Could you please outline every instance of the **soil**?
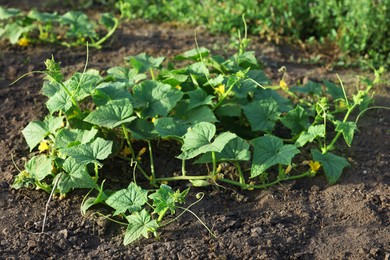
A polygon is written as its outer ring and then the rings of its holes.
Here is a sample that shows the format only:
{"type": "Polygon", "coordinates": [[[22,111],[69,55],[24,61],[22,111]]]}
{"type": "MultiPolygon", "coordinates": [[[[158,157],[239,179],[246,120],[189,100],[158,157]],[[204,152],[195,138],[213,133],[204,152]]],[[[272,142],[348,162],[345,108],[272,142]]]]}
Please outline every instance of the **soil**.
{"type": "MultiPolygon", "coordinates": [[[[124,229],[116,224],[94,215],[82,216],[79,209],[84,193],[76,190],[63,200],[52,200],[48,208],[48,220],[44,234],[40,232],[45,208],[49,195],[41,191],[23,189],[17,191],[10,188],[14,177],[18,172],[17,167],[22,168],[28,156],[28,147],[21,134],[21,130],[32,120],[42,119],[46,112],[44,105],[45,99],[39,91],[42,86],[42,77],[37,74],[30,75],[11,85],[18,76],[31,71],[44,69],[44,61],[52,55],[60,61],[64,72],[68,75],[83,69],[86,54],[84,48],[66,48],[50,45],[20,47],[1,43],[0,66],[0,184],[0,259],[220,259],[390,259],[390,253],[390,153],[390,114],[385,110],[369,110],[359,122],[359,130],[350,149],[340,144],[340,148],[351,164],[336,185],[330,186],[322,175],[309,179],[286,183],[266,190],[248,191],[226,188],[192,188],[188,196],[189,202],[194,202],[197,192],[205,192],[205,198],[191,209],[217,234],[216,239],[189,213],[160,230],[160,238],[143,239],[129,246],[122,246],[124,229]]],[[[133,21],[122,25],[108,44],[101,50],[90,49],[89,66],[104,72],[110,67],[124,65],[124,57],[145,52],[150,55],[170,57],[195,47],[193,28],[169,24],[152,24],[139,21],[133,21]]],[[[267,75],[276,82],[281,79],[277,69],[283,65],[287,68],[289,83],[310,79],[319,80],[327,78],[335,81],[337,72],[351,90],[355,87],[357,76],[368,73],[351,69],[332,70],[330,66],[304,64],[293,61],[308,58],[303,50],[287,46],[277,46],[254,37],[250,47],[265,64],[267,75]]],[[[228,37],[208,35],[204,30],[198,30],[197,37],[199,44],[221,53],[229,52],[223,45],[229,41],[228,37]]],[[[382,85],[376,88],[376,105],[388,106],[390,102],[390,86],[382,85]]],[[[165,171],[173,170],[164,164],[164,157],[160,157],[159,168],[165,171]]]]}

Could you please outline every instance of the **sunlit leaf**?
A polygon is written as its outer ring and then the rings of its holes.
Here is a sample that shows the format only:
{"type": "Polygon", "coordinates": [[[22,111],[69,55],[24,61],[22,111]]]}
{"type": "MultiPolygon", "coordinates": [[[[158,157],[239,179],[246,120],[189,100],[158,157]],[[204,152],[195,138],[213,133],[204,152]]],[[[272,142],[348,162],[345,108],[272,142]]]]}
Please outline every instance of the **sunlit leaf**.
{"type": "Polygon", "coordinates": [[[323,124],[319,124],[321,125],[310,126],[307,131],[304,132],[300,135],[295,144],[297,147],[301,147],[305,145],[307,142],[311,142],[318,137],[324,137],[325,135],[325,125],[323,124]]]}
{"type": "Polygon", "coordinates": [[[144,209],[140,212],[135,212],[129,216],[125,217],[129,223],[128,227],[127,227],[124,239],[124,245],[127,245],[133,242],[138,239],[142,236],[146,238],[148,238],[148,234],[149,232],[154,233],[157,229],[159,226],[156,220],[151,220],[150,214],[144,209]]]}
{"type": "Polygon", "coordinates": [[[333,154],[329,152],[322,154],[319,150],[315,149],[312,149],[311,152],[313,159],[314,160],[320,162],[322,166],[326,176],[329,183],[332,184],[336,183],[339,179],[341,175],[343,170],[345,167],[350,165],[346,159],[342,157],[333,154]]]}
{"type": "Polygon", "coordinates": [[[344,139],[348,146],[352,146],[351,145],[354,135],[354,133],[357,129],[357,124],[356,126],[355,122],[346,122],[336,121],[336,129],[334,129],[338,132],[341,132],[344,138],[344,139]]]}
{"type": "Polygon", "coordinates": [[[270,98],[265,100],[257,101],[253,102],[243,107],[244,112],[250,124],[253,131],[272,132],[280,114],[277,103],[274,99],[270,98]]]}

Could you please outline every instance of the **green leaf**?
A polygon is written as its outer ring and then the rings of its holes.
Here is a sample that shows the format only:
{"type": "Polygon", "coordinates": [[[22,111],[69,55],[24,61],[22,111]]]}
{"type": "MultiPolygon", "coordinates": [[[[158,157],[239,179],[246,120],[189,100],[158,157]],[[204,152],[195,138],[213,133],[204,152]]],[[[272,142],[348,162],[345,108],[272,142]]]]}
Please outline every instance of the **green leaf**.
{"type": "Polygon", "coordinates": [[[318,95],[318,96],[322,94],[322,88],[321,84],[313,82],[314,81],[309,81],[309,82],[302,86],[295,86],[290,88],[291,91],[299,92],[304,93],[318,95]]]}
{"type": "Polygon", "coordinates": [[[99,107],[94,111],[89,114],[84,120],[85,121],[92,124],[101,126],[106,127],[111,129],[122,124],[131,122],[137,118],[132,116],[133,112],[133,108],[131,103],[129,99],[121,99],[119,100],[114,100],[104,105],[99,107]]]}
{"type": "Polygon", "coordinates": [[[278,109],[278,106],[275,100],[271,98],[267,99],[253,102],[243,107],[244,114],[245,114],[250,124],[253,131],[272,132],[277,120],[278,120],[280,113],[278,109]]]}
{"type": "Polygon", "coordinates": [[[126,83],[127,87],[130,88],[136,83],[146,78],[146,74],[138,74],[138,72],[136,69],[132,69],[121,67],[114,67],[107,70],[107,74],[112,77],[115,81],[116,82],[121,82],[126,83]]]}
{"type": "Polygon", "coordinates": [[[259,87],[259,85],[262,86],[269,84],[270,81],[263,70],[249,70],[246,74],[247,78],[241,82],[241,87],[246,89],[255,88],[259,87]]]}
{"type": "Polygon", "coordinates": [[[137,118],[137,119],[126,126],[127,129],[131,132],[132,138],[142,140],[151,140],[157,137],[159,135],[158,134],[155,129],[153,123],[144,119],[137,118]]]}
{"type": "Polygon", "coordinates": [[[187,110],[190,110],[197,107],[205,105],[211,105],[214,97],[207,94],[203,89],[199,88],[195,89],[195,90],[187,92],[187,93],[189,96],[189,104],[187,108],[187,110]]]}
{"type": "Polygon", "coordinates": [[[61,194],[68,193],[71,189],[78,188],[99,188],[95,182],[89,174],[85,165],[76,163],[76,160],[71,157],[68,157],[63,164],[63,168],[65,172],[56,176],[60,176],[57,186],[61,194]]]}
{"type": "Polygon", "coordinates": [[[209,70],[203,62],[196,62],[198,63],[194,63],[188,66],[186,72],[189,74],[195,75],[197,76],[208,77],[210,74],[209,70]]]}
{"type": "Polygon", "coordinates": [[[32,24],[33,25],[26,25],[22,26],[15,22],[16,23],[10,23],[5,26],[5,30],[3,32],[4,35],[2,36],[8,38],[11,44],[16,44],[19,40],[23,33],[26,33],[36,28],[36,25],[32,24]]]}
{"type": "Polygon", "coordinates": [[[326,88],[326,92],[330,95],[332,96],[333,100],[343,99],[345,98],[344,95],[342,88],[331,82],[325,80],[324,83],[324,84],[326,88]]]}
{"type": "Polygon", "coordinates": [[[102,13],[100,18],[99,23],[105,26],[107,28],[105,29],[110,29],[114,27],[117,19],[115,17],[112,13],[109,13],[105,12],[107,13],[102,13]]]}
{"type": "Polygon", "coordinates": [[[69,26],[69,30],[67,31],[66,35],[71,38],[75,38],[79,39],[83,37],[89,37],[96,38],[96,33],[94,28],[94,24],[90,21],[87,15],[79,11],[70,11],[66,13],[61,17],[61,23],[69,26]]]}
{"type": "Polygon", "coordinates": [[[270,89],[266,89],[258,88],[253,92],[253,101],[259,101],[269,99],[271,98],[275,100],[278,105],[279,111],[281,112],[285,112],[289,111],[293,109],[293,105],[291,101],[287,98],[283,97],[275,91],[270,89]]]}
{"type": "Polygon", "coordinates": [[[189,60],[198,61],[202,58],[208,57],[210,53],[211,52],[207,49],[203,47],[199,48],[197,48],[190,50],[189,50],[175,57],[175,60],[189,60]]]}
{"type": "Polygon", "coordinates": [[[51,97],[50,97],[46,103],[46,105],[51,115],[52,114],[56,112],[61,111],[65,113],[71,108],[73,104],[72,103],[71,98],[66,92],[63,88],[61,88],[51,97]]]}
{"type": "Polygon", "coordinates": [[[73,74],[71,78],[65,82],[64,83],[64,84],[68,89],[74,98],[75,100],[80,101],[91,95],[92,92],[96,87],[98,83],[102,79],[99,75],[99,72],[95,70],[91,70],[84,73],[78,73],[73,74]]]}
{"type": "MultiPolygon", "coordinates": [[[[249,145],[245,140],[240,137],[234,137],[236,138],[230,140],[225,146],[221,152],[216,152],[216,156],[217,162],[230,161],[246,161],[250,160],[250,156],[249,145]]],[[[195,162],[198,163],[208,163],[212,162],[212,156],[210,152],[205,154],[204,154],[195,162]]]]}
{"type": "Polygon", "coordinates": [[[174,120],[176,119],[169,117],[167,118],[160,118],[156,119],[155,123],[155,128],[159,135],[163,138],[176,138],[181,139],[185,134],[190,126],[190,125],[178,120],[174,120]]]}
{"type": "Polygon", "coordinates": [[[32,9],[27,15],[27,17],[31,18],[31,19],[39,21],[44,23],[48,23],[55,22],[57,21],[59,17],[57,13],[57,12],[52,13],[44,12],[40,12],[35,9],[32,9]]]}
{"type": "Polygon", "coordinates": [[[144,53],[142,53],[135,56],[129,56],[125,58],[138,72],[139,73],[143,73],[148,70],[152,68],[159,68],[161,64],[165,58],[163,57],[154,58],[144,53]]]}
{"type": "Polygon", "coordinates": [[[0,7],[0,20],[5,20],[10,18],[13,17],[21,15],[22,13],[19,9],[13,8],[5,8],[1,6],[0,7]]]}
{"type": "Polygon", "coordinates": [[[182,98],[183,94],[182,92],[178,90],[167,84],[165,84],[155,81],[145,81],[138,85],[133,88],[134,106],[136,108],[142,108],[140,113],[142,118],[148,117],[167,116],[170,110],[175,107],[176,103],[182,98]]]}
{"type": "Polygon", "coordinates": [[[144,209],[140,212],[135,212],[131,215],[126,217],[126,218],[129,223],[128,227],[127,227],[124,239],[124,245],[127,245],[133,242],[138,239],[142,236],[146,238],[148,238],[148,234],[149,232],[154,233],[157,229],[159,226],[156,220],[151,220],[150,214],[144,209]]]}
{"type": "Polygon", "coordinates": [[[318,137],[325,137],[325,125],[323,124],[319,124],[321,125],[310,126],[307,131],[304,132],[300,135],[295,144],[297,147],[301,147],[305,145],[307,142],[311,142],[318,137]]]}
{"type": "Polygon", "coordinates": [[[175,213],[176,207],[174,199],[171,195],[174,194],[174,193],[171,187],[167,185],[163,184],[161,184],[160,188],[154,193],[149,195],[149,198],[153,200],[153,203],[154,209],[153,213],[157,213],[160,217],[160,215],[164,215],[167,209],[169,209],[172,215],[173,214],[175,213]]]}
{"type": "Polygon", "coordinates": [[[26,141],[29,146],[31,151],[43,140],[50,134],[54,134],[56,130],[62,126],[63,121],[63,117],[54,117],[50,115],[43,120],[45,121],[33,121],[28,124],[22,131],[22,133],[26,141]]]}
{"type": "Polygon", "coordinates": [[[98,131],[97,129],[86,130],[76,129],[70,129],[64,128],[60,130],[59,130],[55,138],[55,143],[54,141],[55,147],[56,149],[60,149],[69,147],[80,144],[85,144],[91,141],[96,135],[98,131]]]}
{"type": "Polygon", "coordinates": [[[87,210],[91,207],[100,203],[103,203],[108,197],[106,193],[104,191],[103,186],[105,181],[103,180],[100,187],[98,188],[99,192],[98,196],[96,197],[91,197],[86,200],[85,201],[81,206],[80,209],[83,215],[85,215],[87,210]]]}
{"type": "Polygon", "coordinates": [[[295,109],[290,111],[284,116],[281,119],[282,124],[291,130],[292,130],[292,135],[296,135],[301,133],[302,131],[307,130],[310,124],[309,121],[309,117],[306,111],[301,106],[297,105],[295,109]]]}
{"type": "Polygon", "coordinates": [[[100,165],[102,164],[97,160],[102,160],[107,158],[111,154],[113,142],[112,141],[108,141],[98,137],[92,143],[82,144],[78,145],[67,148],[61,149],[61,152],[66,155],[73,157],[77,163],[81,164],[96,163],[100,165]]]}
{"type": "Polygon", "coordinates": [[[173,87],[175,87],[186,81],[188,77],[188,75],[178,74],[180,73],[170,70],[164,69],[162,70],[161,70],[158,76],[158,80],[165,84],[168,84],[172,86],[173,87]]]}
{"type": "Polygon", "coordinates": [[[187,132],[184,136],[184,143],[181,149],[183,153],[177,157],[183,159],[190,159],[200,154],[208,152],[221,152],[227,143],[232,139],[236,137],[236,135],[232,133],[228,132],[224,132],[217,136],[213,142],[210,141],[214,136],[216,132],[216,128],[215,125],[207,122],[203,122],[196,124],[193,128],[189,128],[187,132]]]}
{"type": "Polygon", "coordinates": [[[217,109],[215,112],[215,114],[219,117],[224,117],[222,116],[231,117],[240,117],[242,112],[242,111],[241,107],[238,104],[230,102],[225,104],[224,104],[217,108],[217,109]]]}
{"type": "Polygon", "coordinates": [[[279,137],[268,135],[254,139],[252,142],[254,149],[253,159],[251,173],[251,178],[255,177],[262,174],[269,168],[274,165],[280,164],[285,165],[290,165],[292,157],[301,152],[293,145],[283,145],[283,141],[279,137]]]}
{"type": "Polygon", "coordinates": [[[40,181],[47,177],[47,176],[52,174],[52,160],[44,155],[39,155],[41,156],[35,156],[30,159],[26,164],[25,166],[26,170],[34,180],[40,181]]]}
{"type": "Polygon", "coordinates": [[[328,181],[331,184],[335,184],[341,176],[342,172],[345,167],[350,165],[346,159],[328,152],[324,154],[323,154],[319,151],[316,149],[312,149],[311,152],[314,161],[316,161],[320,162],[322,166],[328,181]]]}
{"type": "Polygon", "coordinates": [[[147,191],[138,186],[132,182],[126,189],[122,189],[117,191],[110,195],[106,201],[106,204],[115,209],[114,216],[123,213],[127,211],[131,212],[135,212],[141,210],[142,206],[147,202],[147,191]]]}
{"type": "Polygon", "coordinates": [[[132,100],[132,96],[128,90],[128,86],[126,83],[122,82],[106,82],[108,83],[103,83],[98,85],[93,92],[92,95],[94,103],[98,106],[100,106],[104,105],[110,101],[123,99],[127,99],[132,100]]]}
{"type": "Polygon", "coordinates": [[[357,129],[357,124],[356,126],[355,122],[346,122],[336,121],[336,129],[334,129],[338,132],[341,132],[343,136],[345,141],[350,148],[354,135],[354,133],[357,129]]]}

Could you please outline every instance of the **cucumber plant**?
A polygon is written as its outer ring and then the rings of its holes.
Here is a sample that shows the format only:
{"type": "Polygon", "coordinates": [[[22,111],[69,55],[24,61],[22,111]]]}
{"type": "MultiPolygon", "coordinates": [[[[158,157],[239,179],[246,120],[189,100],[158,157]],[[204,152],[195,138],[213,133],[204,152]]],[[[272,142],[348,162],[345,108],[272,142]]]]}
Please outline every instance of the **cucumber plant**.
{"type": "Polygon", "coordinates": [[[113,208],[113,216],[121,216],[128,221],[124,243],[128,244],[141,237],[157,231],[163,224],[163,218],[169,213],[174,214],[180,203],[184,203],[188,190],[174,192],[167,183],[174,181],[188,181],[194,186],[219,185],[232,185],[249,190],[266,188],[285,181],[314,176],[319,173],[324,173],[330,185],[336,183],[349,162],[337,152],[337,144],[342,138],[349,147],[352,143],[358,124],[350,118],[354,110],[365,111],[373,99],[371,90],[376,81],[365,80],[365,86],[349,97],[342,83],[310,81],[303,85],[288,87],[283,80],[278,84],[272,84],[253,53],[240,45],[238,52],[227,58],[213,54],[206,48],[196,48],[177,55],[173,61],[165,62],[165,57],[152,57],[144,53],[126,58],[127,66],[111,68],[104,74],[92,69],[81,73],[77,72],[65,80],[58,62],[53,58],[46,61],[45,79],[41,92],[48,98],[46,102],[48,114],[44,119],[30,122],[22,131],[31,152],[31,157],[14,181],[13,188],[34,187],[63,196],[72,190],[78,188],[90,189],[98,195],[86,198],[82,206],[83,213],[95,204],[103,204],[113,208]],[[115,160],[115,156],[127,160],[133,171],[133,180],[126,188],[115,191],[105,189],[100,172],[106,160],[115,160]],[[166,140],[174,146],[180,145],[180,152],[171,155],[181,164],[181,175],[158,171],[154,162],[154,150],[161,140],[166,140]],[[186,166],[190,162],[203,165],[211,164],[211,170],[207,167],[200,167],[197,175],[187,171],[186,166]],[[231,164],[236,170],[233,174],[224,172],[222,164],[231,164]],[[151,191],[144,189],[139,184],[142,179],[150,184],[151,191]],[[148,165],[141,158],[146,151],[149,156],[148,165]]]}

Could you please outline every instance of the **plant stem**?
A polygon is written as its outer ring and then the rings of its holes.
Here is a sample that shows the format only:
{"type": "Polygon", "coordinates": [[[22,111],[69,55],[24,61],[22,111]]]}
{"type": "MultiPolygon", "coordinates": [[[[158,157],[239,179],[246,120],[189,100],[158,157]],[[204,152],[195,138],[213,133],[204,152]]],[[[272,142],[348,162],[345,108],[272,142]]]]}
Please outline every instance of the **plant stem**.
{"type": "Polygon", "coordinates": [[[238,81],[236,80],[223,95],[216,105],[214,106],[212,110],[215,111],[221,104],[222,106],[223,101],[225,100],[232,90],[232,89],[238,81]]]}
{"type": "Polygon", "coordinates": [[[182,170],[181,168],[182,172],[182,176],[186,176],[185,161],[185,159],[182,159],[182,170]]]}
{"type": "Polygon", "coordinates": [[[216,163],[217,165],[216,155],[214,151],[211,152],[212,158],[212,163],[213,167],[212,174],[214,177],[217,173],[216,170],[217,168],[216,163]]]}
{"type": "Polygon", "coordinates": [[[156,182],[171,181],[188,180],[202,180],[211,179],[214,177],[210,175],[203,175],[201,176],[176,176],[172,177],[156,178],[155,180],[156,182]]]}
{"type": "Polygon", "coordinates": [[[243,174],[242,170],[238,162],[236,161],[235,160],[234,164],[238,172],[239,176],[239,181],[241,184],[245,184],[245,178],[243,174]]]}
{"type": "Polygon", "coordinates": [[[103,44],[116,30],[119,25],[119,20],[115,18],[116,19],[112,19],[114,20],[114,25],[108,33],[102,38],[98,41],[92,44],[91,45],[91,46],[99,49],[101,48],[101,44],[103,44]]]}
{"type": "Polygon", "coordinates": [[[260,185],[245,184],[235,181],[228,179],[223,179],[225,178],[217,179],[223,182],[228,183],[233,185],[238,186],[244,189],[265,189],[269,187],[273,186],[281,182],[293,180],[302,178],[306,177],[310,175],[310,170],[299,175],[292,176],[282,179],[278,179],[272,182],[260,185]]]}
{"type": "MultiPolygon", "coordinates": [[[[136,165],[137,169],[141,171],[142,175],[143,174],[146,179],[150,180],[149,176],[146,173],[142,168],[136,159],[133,147],[132,147],[130,138],[124,124],[121,124],[123,133],[125,137],[125,138],[130,150],[132,158],[132,162],[137,162],[136,165]]],[[[132,163],[129,164],[132,166],[132,163]]]]}
{"type": "Polygon", "coordinates": [[[152,68],[149,69],[151,76],[152,80],[156,80],[155,79],[154,73],[152,68]]]}
{"type": "Polygon", "coordinates": [[[169,208],[165,208],[161,213],[158,218],[157,221],[158,223],[161,222],[166,213],[168,209],[169,208]]]}
{"type": "MultiPolygon", "coordinates": [[[[341,136],[342,132],[340,131],[338,131],[334,138],[333,138],[331,142],[326,149],[322,152],[325,153],[334,148],[334,145],[340,136],[341,136]]],[[[344,123],[347,122],[348,118],[352,111],[356,108],[357,104],[356,103],[352,105],[347,111],[342,122],[344,123]]]]}
{"type": "Polygon", "coordinates": [[[148,140],[147,140],[149,152],[150,160],[150,167],[153,180],[155,179],[155,174],[154,161],[152,149],[151,142],[148,140]]]}

